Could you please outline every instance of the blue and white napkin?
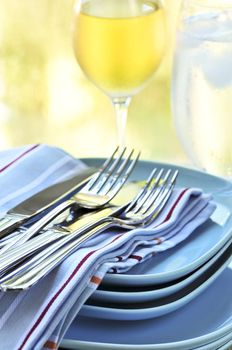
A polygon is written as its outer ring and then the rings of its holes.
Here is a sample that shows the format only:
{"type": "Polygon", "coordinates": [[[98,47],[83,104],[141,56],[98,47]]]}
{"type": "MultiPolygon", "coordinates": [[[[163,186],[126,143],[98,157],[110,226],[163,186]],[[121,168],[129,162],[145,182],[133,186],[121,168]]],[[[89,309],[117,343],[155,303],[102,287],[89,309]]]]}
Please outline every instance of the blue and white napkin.
{"type": "Polygon", "coordinates": [[[8,210],[34,194],[53,184],[57,183],[67,178],[70,178],[81,170],[86,167],[86,165],[65,152],[61,149],[41,144],[26,146],[0,152],[0,186],[1,190],[0,197],[0,214],[4,214],[8,210]]]}
{"type": "MultiPolygon", "coordinates": [[[[85,301],[96,289],[107,272],[115,273],[122,272],[158,253],[173,247],[188,237],[200,225],[208,220],[215,208],[210,196],[206,195],[199,189],[187,189],[183,188],[174,190],[168,205],[162,213],[149,228],[123,232],[115,231],[105,232],[86,243],[60,265],[37,284],[27,291],[14,291],[0,292],[0,340],[1,348],[5,350],[47,349],[56,349],[67,329],[85,301]]],[[[0,186],[6,187],[0,194],[0,210],[2,214],[11,207],[38,191],[53,183],[57,182],[78,172],[85,165],[62,150],[44,145],[33,146],[16,149],[0,153],[0,186]],[[16,177],[20,181],[15,181],[16,177]]]]}

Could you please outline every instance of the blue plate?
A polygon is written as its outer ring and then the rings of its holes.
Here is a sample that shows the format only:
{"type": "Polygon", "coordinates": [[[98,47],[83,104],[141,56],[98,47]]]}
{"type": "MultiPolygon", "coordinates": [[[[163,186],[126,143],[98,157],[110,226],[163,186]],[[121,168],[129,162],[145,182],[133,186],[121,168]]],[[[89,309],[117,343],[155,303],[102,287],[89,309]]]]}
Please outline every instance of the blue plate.
{"type": "Polygon", "coordinates": [[[182,279],[177,282],[166,285],[162,285],[150,287],[151,289],[145,291],[141,290],[133,291],[106,290],[102,289],[97,289],[89,299],[94,305],[98,302],[119,303],[123,304],[127,304],[142,303],[152,301],[172,295],[176,293],[192,283],[200,276],[208,270],[219,258],[222,255],[232,242],[231,238],[219,251],[218,253],[214,255],[211,259],[192,273],[185,278],[182,279]]]}
{"type": "MultiPolygon", "coordinates": [[[[173,165],[142,161],[140,161],[136,168],[132,180],[138,180],[145,179],[154,167],[161,167],[166,168],[179,169],[180,173],[178,177],[177,185],[183,187],[200,187],[207,193],[212,193],[217,204],[217,208],[211,220],[200,227],[186,240],[173,249],[161,253],[143,263],[138,264],[128,272],[123,274],[107,274],[102,283],[107,285],[124,286],[146,286],[169,282],[184,276],[196,269],[203,264],[219,251],[219,250],[232,236],[232,184],[226,180],[201,172],[173,165]]],[[[98,166],[102,163],[103,159],[83,159],[89,166],[98,166]]]]}
{"type": "Polygon", "coordinates": [[[79,315],[73,323],[66,335],[62,345],[71,349],[100,350],[123,350],[127,349],[134,350],[161,350],[165,349],[180,350],[188,350],[214,342],[232,333],[232,299],[231,295],[232,275],[232,264],[230,264],[211,285],[189,303],[178,310],[166,315],[148,320],[136,321],[103,320],[81,316],[79,315]]]}
{"type": "Polygon", "coordinates": [[[126,303],[128,304],[121,304],[118,302],[113,303],[97,302],[99,303],[93,302],[93,305],[83,305],[80,311],[80,314],[85,316],[104,319],[128,321],[138,320],[152,318],[161,316],[174,311],[188,303],[194,298],[204,291],[222,272],[225,269],[232,258],[232,246],[231,244],[222,256],[207,270],[195,280],[180,291],[171,295],[171,296],[150,302],[134,304],[126,303]]]}
{"type": "Polygon", "coordinates": [[[222,337],[215,341],[205,345],[195,348],[197,350],[218,350],[220,349],[229,350],[230,344],[232,337],[231,333],[228,334],[222,337]]]}
{"type": "MultiPolygon", "coordinates": [[[[232,335],[230,333],[223,337],[222,337],[215,341],[205,345],[192,349],[193,350],[231,350],[232,342],[231,337],[232,339],[232,335]]],[[[90,343],[81,342],[77,342],[70,340],[64,340],[61,345],[62,345],[62,349],[71,350],[71,349],[78,350],[83,350],[81,349],[89,350],[93,349],[90,345],[90,343]],[[77,346],[76,342],[80,345],[76,347],[77,346]]],[[[175,347],[172,349],[176,349],[175,347]]]]}

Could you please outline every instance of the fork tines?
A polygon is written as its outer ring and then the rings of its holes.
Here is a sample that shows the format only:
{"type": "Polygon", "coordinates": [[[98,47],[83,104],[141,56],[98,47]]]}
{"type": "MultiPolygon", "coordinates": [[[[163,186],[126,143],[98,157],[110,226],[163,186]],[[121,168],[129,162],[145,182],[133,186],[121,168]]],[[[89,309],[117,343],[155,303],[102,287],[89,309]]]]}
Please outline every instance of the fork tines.
{"type": "Polygon", "coordinates": [[[128,207],[124,214],[129,212],[135,214],[137,213],[142,214],[147,214],[148,219],[154,215],[158,215],[161,211],[167,202],[172,193],[173,188],[175,184],[178,174],[178,170],[173,170],[169,169],[167,170],[163,169],[163,168],[159,170],[155,168],[151,173],[145,184],[141,190],[138,195],[131,203],[128,207]]]}
{"type": "Polygon", "coordinates": [[[126,147],[121,150],[118,146],[109,158],[105,162],[98,172],[88,184],[88,188],[85,188],[96,194],[107,195],[111,191],[115,192],[115,195],[119,191],[132,172],[140,156],[140,152],[136,152],[135,150],[128,151],[126,147]]]}

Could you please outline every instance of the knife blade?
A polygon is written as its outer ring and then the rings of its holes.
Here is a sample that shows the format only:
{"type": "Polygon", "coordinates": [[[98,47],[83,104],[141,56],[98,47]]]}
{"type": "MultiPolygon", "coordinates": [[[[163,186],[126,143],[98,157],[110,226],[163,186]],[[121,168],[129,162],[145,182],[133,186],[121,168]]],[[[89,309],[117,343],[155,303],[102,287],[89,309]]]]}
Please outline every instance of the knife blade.
{"type": "Polygon", "coordinates": [[[92,168],[86,168],[71,178],[63,181],[59,183],[53,185],[39,192],[27,199],[8,211],[4,217],[0,219],[0,239],[23,224],[29,219],[31,224],[35,220],[38,215],[50,208],[58,204],[62,201],[70,197],[80,189],[90,178],[96,171],[96,169],[91,167],[92,168]]]}

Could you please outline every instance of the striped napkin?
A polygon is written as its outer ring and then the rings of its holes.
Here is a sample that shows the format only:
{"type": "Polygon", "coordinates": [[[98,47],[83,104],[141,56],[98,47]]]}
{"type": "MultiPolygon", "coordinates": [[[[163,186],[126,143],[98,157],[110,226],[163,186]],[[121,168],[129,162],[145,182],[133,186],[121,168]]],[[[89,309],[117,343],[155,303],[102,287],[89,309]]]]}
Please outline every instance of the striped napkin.
{"type": "Polygon", "coordinates": [[[0,214],[4,214],[8,210],[34,194],[53,184],[60,182],[71,177],[79,172],[87,166],[84,163],[68,154],[61,149],[41,144],[26,146],[0,152],[0,186],[1,190],[0,199],[0,214]]]}
{"type": "MultiPolygon", "coordinates": [[[[37,284],[27,291],[14,291],[0,292],[0,340],[1,348],[6,350],[41,349],[57,349],[58,345],[70,324],[83,304],[96,289],[107,272],[113,273],[126,271],[135,265],[164,250],[171,248],[185,239],[200,225],[210,217],[215,208],[210,196],[204,194],[198,189],[176,189],[172,194],[169,204],[158,218],[149,228],[132,230],[127,232],[111,231],[92,238],[37,284]]],[[[0,153],[0,184],[7,183],[7,190],[0,194],[0,205],[2,213],[21,200],[53,183],[79,171],[85,165],[59,149],[43,145],[37,145],[8,151],[0,153]],[[15,181],[16,177],[20,181],[15,181]]]]}

